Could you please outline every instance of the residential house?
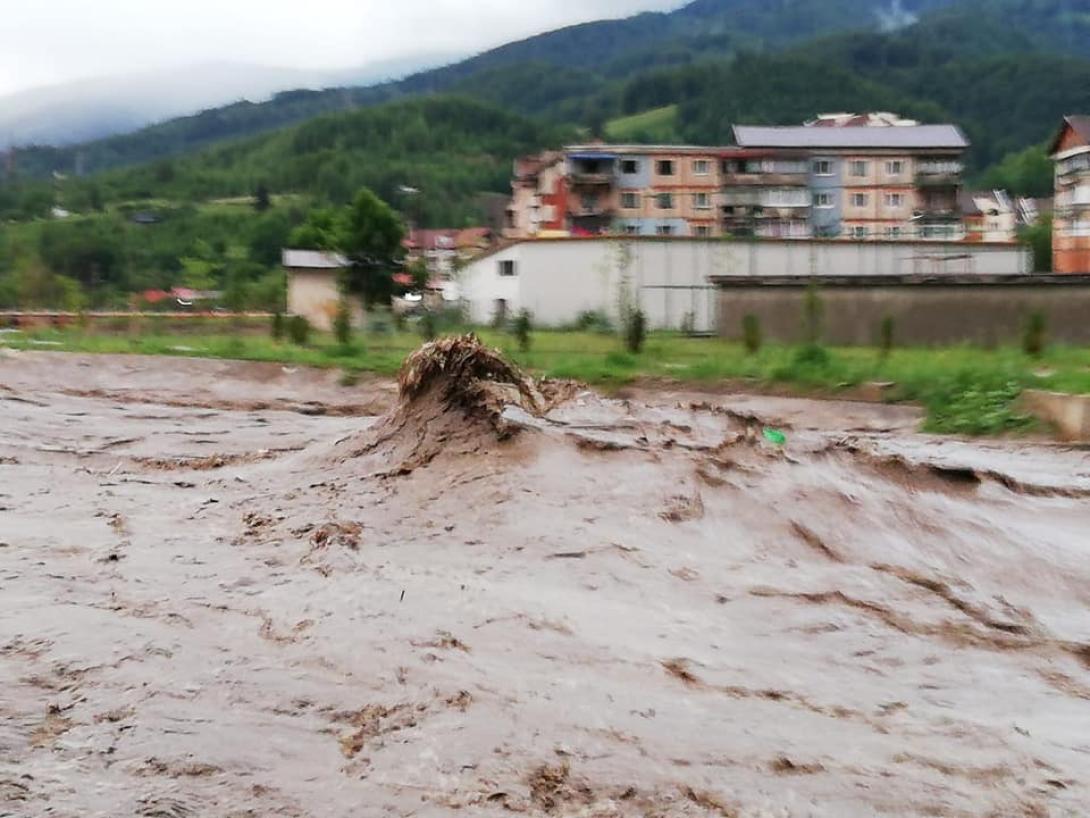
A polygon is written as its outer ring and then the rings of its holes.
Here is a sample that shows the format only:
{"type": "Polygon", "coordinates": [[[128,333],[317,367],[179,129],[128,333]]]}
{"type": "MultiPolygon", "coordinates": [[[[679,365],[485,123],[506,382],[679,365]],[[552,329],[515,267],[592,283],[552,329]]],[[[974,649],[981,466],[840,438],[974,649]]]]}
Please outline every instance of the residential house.
{"type": "MultiPolygon", "coordinates": [[[[348,260],[339,254],[308,250],[284,249],[282,255],[282,264],[286,272],[287,286],[287,309],[289,314],[304,316],[316,329],[331,331],[341,300],[340,277],[349,265],[348,260]]],[[[352,301],[353,323],[362,324],[362,306],[357,298],[352,301]]]]}
{"type": "Polygon", "coordinates": [[[647,236],[687,236],[708,237],[719,234],[719,149],[687,146],[647,146],[591,145],[570,147],[559,153],[552,152],[517,160],[505,236],[511,238],[601,235],[611,233],[647,236]]]}
{"type": "Polygon", "coordinates": [[[966,240],[976,242],[1017,242],[1019,228],[1036,224],[1039,219],[1040,204],[1035,199],[1024,197],[1012,198],[1004,189],[988,192],[963,192],[959,198],[959,208],[966,233],[966,240]]]}
{"type": "Polygon", "coordinates": [[[799,127],[735,127],[735,145],[722,147],[688,146],[579,145],[517,160],[504,236],[510,238],[606,235],[713,237],[724,235],[775,238],[919,239],[956,240],[964,238],[958,207],[963,155],[970,145],[960,130],[953,125],[919,125],[891,114],[828,114],[799,127]]]}
{"type": "Polygon", "coordinates": [[[564,154],[556,151],[548,151],[535,156],[521,157],[515,161],[511,201],[507,209],[503,235],[509,239],[565,231],[567,194],[566,162],[564,154]]]}
{"type": "Polygon", "coordinates": [[[1051,145],[1051,153],[1056,164],[1053,228],[1053,270],[1058,273],[1090,273],[1090,116],[1066,116],[1063,126],[1051,145]]]}
{"type": "MultiPolygon", "coordinates": [[[[793,205],[791,217],[785,217],[782,206],[770,214],[757,210],[755,235],[766,235],[770,230],[760,225],[771,220],[774,230],[788,229],[790,235],[806,230],[800,224],[805,217],[811,236],[869,240],[930,239],[955,241],[964,237],[957,204],[962,181],[962,157],[970,145],[960,129],[952,125],[880,124],[859,125],[850,117],[842,125],[836,120],[821,120],[822,124],[793,127],[735,126],[735,143],[744,152],[767,157],[768,169],[746,183],[747,190],[772,191],[793,205]],[[810,200],[808,209],[800,200],[796,180],[793,197],[787,198],[782,163],[789,163],[794,179],[801,179],[800,155],[808,161],[810,200]]],[[[728,201],[743,189],[729,178],[724,180],[724,196],[728,201]]]]}
{"type": "MultiPolygon", "coordinates": [[[[413,229],[403,243],[406,251],[406,264],[411,266],[420,261],[424,262],[428,275],[426,294],[441,294],[441,300],[449,302],[458,300],[457,274],[459,269],[470,260],[493,245],[493,231],[486,227],[472,227],[461,229],[413,229]]],[[[395,277],[395,283],[411,286],[411,277],[406,273],[406,278],[399,282],[395,277]]]]}

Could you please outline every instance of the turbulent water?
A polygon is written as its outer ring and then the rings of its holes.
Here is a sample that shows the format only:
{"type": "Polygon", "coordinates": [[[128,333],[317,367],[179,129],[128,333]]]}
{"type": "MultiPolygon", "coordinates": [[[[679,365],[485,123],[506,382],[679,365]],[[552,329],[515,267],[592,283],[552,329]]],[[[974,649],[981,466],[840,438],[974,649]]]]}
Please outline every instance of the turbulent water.
{"type": "Polygon", "coordinates": [[[499,416],[467,413],[433,390],[398,408],[393,385],[375,381],[347,391],[330,375],[263,365],[23,354],[0,362],[0,816],[262,816],[695,816],[867,818],[874,816],[1085,816],[1090,793],[1090,457],[1083,451],[1042,444],[951,442],[906,432],[912,412],[864,405],[653,393],[615,400],[568,392],[560,405],[510,406],[499,416]],[[786,447],[766,440],[769,425],[786,433],[786,447]]]}

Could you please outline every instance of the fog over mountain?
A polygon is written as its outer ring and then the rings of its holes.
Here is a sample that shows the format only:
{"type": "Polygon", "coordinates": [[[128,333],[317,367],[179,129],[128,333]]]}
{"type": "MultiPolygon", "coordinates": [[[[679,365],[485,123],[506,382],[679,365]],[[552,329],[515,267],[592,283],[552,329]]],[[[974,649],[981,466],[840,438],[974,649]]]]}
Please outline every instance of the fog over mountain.
{"type": "Polygon", "coordinates": [[[439,65],[456,58],[454,54],[434,54],[382,61],[352,69],[332,70],[283,68],[227,62],[213,62],[183,68],[142,71],[31,89],[0,97],[0,146],[39,144],[67,145],[134,130],[156,122],[241,100],[262,101],[281,91],[292,89],[316,89],[367,84],[400,77],[420,69],[439,65]]]}

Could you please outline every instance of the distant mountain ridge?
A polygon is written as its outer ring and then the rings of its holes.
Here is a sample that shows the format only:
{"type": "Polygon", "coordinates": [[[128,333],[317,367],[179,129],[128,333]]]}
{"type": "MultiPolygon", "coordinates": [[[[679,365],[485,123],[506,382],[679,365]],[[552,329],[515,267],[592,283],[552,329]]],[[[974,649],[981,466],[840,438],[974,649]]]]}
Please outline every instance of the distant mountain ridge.
{"type": "Polygon", "coordinates": [[[376,62],[355,68],[330,70],[283,68],[228,62],[214,62],[83,80],[69,83],[38,87],[0,97],[0,150],[15,145],[38,145],[67,146],[132,131],[156,123],[243,100],[261,102],[286,89],[320,89],[376,83],[401,78],[413,72],[449,61],[453,56],[436,54],[376,62]]]}
{"type": "MultiPolygon", "coordinates": [[[[89,172],[187,152],[223,139],[248,136],[333,111],[384,102],[409,94],[446,92],[471,93],[474,78],[514,70],[526,79],[529,66],[547,65],[562,73],[559,77],[537,77],[537,82],[567,82],[578,87],[586,71],[598,77],[616,77],[657,65],[676,65],[704,56],[724,56],[739,48],[776,48],[815,35],[849,29],[878,27],[892,2],[902,2],[911,14],[949,5],[957,0],[698,0],[671,12],[648,12],[629,17],[570,26],[508,44],[442,67],[421,71],[402,80],[367,86],[364,80],[322,90],[297,89],[276,94],[267,103],[236,102],[218,107],[192,106],[206,109],[120,136],[84,140],[71,128],[61,131],[62,138],[6,139],[2,103],[0,99],[0,149],[8,144],[43,145],[21,151],[19,163],[25,175],[42,176],[52,171],[89,172]]],[[[502,97],[482,93],[483,99],[504,104],[521,95],[514,89],[502,97]]],[[[537,113],[537,107],[523,106],[521,112],[537,113]]],[[[253,95],[237,94],[235,100],[253,95]]]]}
{"type": "MultiPolygon", "coordinates": [[[[958,107],[922,104],[933,94],[947,100],[953,92],[972,96],[976,89],[922,88],[913,78],[929,74],[927,64],[898,64],[924,53],[944,66],[954,60],[1018,54],[1039,54],[1038,67],[1061,66],[1065,85],[1048,89],[1052,100],[1079,79],[1079,66],[1059,59],[1064,52],[1086,57],[1079,43],[1090,42],[1090,14],[1068,0],[696,0],[678,10],[571,26],[503,46],[459,62],[378,85],[280,93],[264,103],[243,102],[176,119],[133,133],[62,149],[38,148],[19,151],[14,164],[23,176],[41,177],[53,170],[90,172],[189,153],[215,143],[263,133],[339,110],[379,104],[411,96],[452,93],[499,105],[514,112],[597,128],[599,119],[698,99],[705,90],[691,84],[706,82],[700,66],[715,64],[720,72],[729,70],[728,58],[738,54],[774,55],[787,49],[807,52],[799,70],[844,72],[842,95],[835,86],[825,87],[821,100],[889,100],[935,116],[958,107]],[[879,33],[900,28],[908,38],[879,33]],[[881,87],[869,81],[881,73],[881,87]]],[[[725,120],[697,122],[691,105],[681,105],[689,133],[720,134],[725,120]]],[[[729,117],[721,99],[712,108],[729,117]]],[[[1009,60],[998,67],[1006,73],[1013,69],[1009,60]]],[[[1012,100],[1007,105],[1021,106],[1026,100],[1012,100]]]]}

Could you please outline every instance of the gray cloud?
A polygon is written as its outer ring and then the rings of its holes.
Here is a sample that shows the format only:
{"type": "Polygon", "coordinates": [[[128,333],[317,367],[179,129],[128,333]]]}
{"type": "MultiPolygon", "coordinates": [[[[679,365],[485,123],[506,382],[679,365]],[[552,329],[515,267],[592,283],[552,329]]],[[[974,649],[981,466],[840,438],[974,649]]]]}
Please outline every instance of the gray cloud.
{"type": "Polygon", "coordinates": [[[563,25],[601,18],[676,7],[682,0],[394,0],[309,0],[302,2],[275,0],[39,0],[32,2],[5,2],[0,39],[0,93],[85,78],[221,61],[304,68],[341,68],[418,54],[469,53],[563,25]]]}

